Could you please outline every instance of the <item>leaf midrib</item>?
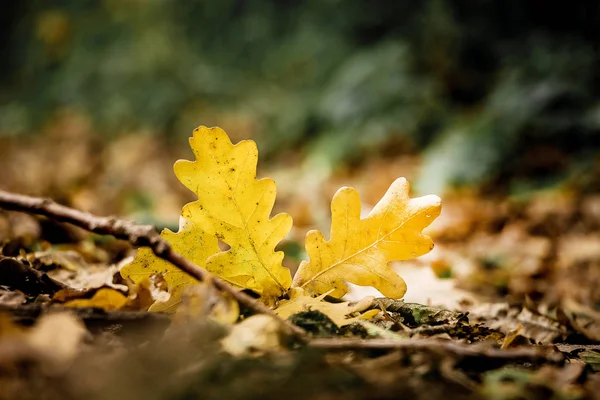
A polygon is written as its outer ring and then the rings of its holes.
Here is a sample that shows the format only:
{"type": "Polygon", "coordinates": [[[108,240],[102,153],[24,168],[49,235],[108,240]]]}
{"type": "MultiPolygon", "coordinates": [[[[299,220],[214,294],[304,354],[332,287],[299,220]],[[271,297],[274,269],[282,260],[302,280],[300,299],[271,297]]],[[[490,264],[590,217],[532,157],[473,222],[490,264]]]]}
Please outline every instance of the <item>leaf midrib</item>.
{"type": "MultiPolygon", "coordinates": [[[[352,258],[362,253],[367,251],[400,229],[408,222],[427,211],[427,208],[412,215],[407,218],[397,227],[391,231],[387,234],[379,238],[370,245],[358,251],[343,259],[332,264],[328,267],[319,272],[306,282],[300,286],[302,288],[314,281],[320,276],[345,263],[352,258]]],[[[372,273],[377,273],[366,265],[364,266],[372,273]]]]}
{"type": "MultiPolygon", "coordinates": [[[[262,267],[283,292],[287,290],[266,266],[257,249],[253,240],[247,224],[248,222],[244,217],[241,211],[241,209],[236,199],[234,190],[223,176],[219,167],[219,164],[210,150],[209,149],[208,153],[213,161],[216,169],[219,176],[224,182],[230,191],[231,193],[231,199],[235,206],[235,207],[243,222],[243,227],[248,237],[248,241],[252,247],[257,259],[262,267]]],[[[237,180],[238,182],[245,167],[249,156],[248,152],[241,166],[237,180]]],[[[264,190],[261,196],[261,201],[264,194],[264,190]]],[[[252,181],[258,181],[255,177],[252,181]]],[[[237,182],[236,183],[236,190],[237,188],[237,182]]],[[[235,145],[231,146],[235,148],[235,145]]],[[[268,221],[271,221],[270,217],[268,221]]]]}

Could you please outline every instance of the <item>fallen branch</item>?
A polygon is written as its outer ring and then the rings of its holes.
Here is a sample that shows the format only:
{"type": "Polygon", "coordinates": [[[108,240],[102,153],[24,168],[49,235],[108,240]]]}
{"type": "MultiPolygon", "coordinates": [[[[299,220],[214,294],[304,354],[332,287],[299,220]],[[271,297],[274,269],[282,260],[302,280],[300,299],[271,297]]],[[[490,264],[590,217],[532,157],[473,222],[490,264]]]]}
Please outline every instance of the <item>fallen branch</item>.
{"type": "Polygon", "coordinates": [[[403,340],[375,339],[332,338],[334,339],[314,339],[309,342],[310,347],[326,350],[395,350],[399,349],[416,350],[423,350],[454,355],[460,358],[479,358],[509,360],[515,361],[519,360],[558,363],[564,360],[564,356],[552,348],[538,347],[532,347],[509,349],[504,350],[483,344],[466,344],[443,340],[423,339],[409,339],[403,340]]]}
{"type": "Polygon", "coordinates": [[[281,321],[286,330],[302,341],[306,341],[306,333],[302,329],[288,321],[279,318],[267,307],[255,299],[243,292],[235,289],[217,277],[183,257],[172,249],[168,242],[163,239],[153,225],[143,225],[130,221],[121,220],[114,217],[99,217],[92,214],[61,205],[52,200],[16,194],[0,190],[0,208],[44,216],[54,220],[69,223],[94,233],[113,236],[118,239],[128,240],[133,246],[140,247],[145,246],[150,247],[156,256],[169,262],[199,281],[209,281],[220,291],[228,293],[241,304],[256,312],[270,315],[281,321]]]}
{"type": "Polygon", "coordinates": [[[560,351],[564,353],[570,353],[574,351],[578,351],[591,350],[600,352],[600,344],[573,344],[563,343],[559,343],[554,346],[560,351]]]}

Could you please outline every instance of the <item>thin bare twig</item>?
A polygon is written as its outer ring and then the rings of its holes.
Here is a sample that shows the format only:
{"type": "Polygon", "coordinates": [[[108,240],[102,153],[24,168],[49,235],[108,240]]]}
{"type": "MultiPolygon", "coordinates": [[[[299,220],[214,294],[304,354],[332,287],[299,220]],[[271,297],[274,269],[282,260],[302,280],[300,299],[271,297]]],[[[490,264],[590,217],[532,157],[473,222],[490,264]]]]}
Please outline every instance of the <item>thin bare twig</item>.
{"type": "Polygon", "coordinates": [[[333,339],[314,339],[309,342],[308,346],[325,350],[394,350],[398,349],[423,350],[449,354],[462,358],[490,358],[494,359],[534,361],[558,363],[565,359],[560,353],[550,348],[537,347],[519,348],[505,350],[488,346],[484,344],[474,345],[442,340],[424,339],[408,339],[404,340],[376,339],[331,338],[333,339]]]}
{"type": "Polygon", "coordinates": [[[121,220],[114,217],[101,217],[61,205],[49,199],[21,195],[0,190],[0,208],[32,214],[42,215],[57,221],[66,222],[97,234],[111,235],[116,238],[126,240],[136,247],[148,246],[156,256],[169,262],[199,281],[209,281],[219,290],[229,294],[241,304],[256,312],[270,315],[281,321],[287,330],[304,343],[306,335],[305,331],[288,321],[281,319],[267,307],[255,299],[243,292],[235,289],[217,277],[183,257],[172,249],[168,242],[163,239],[153,225],[143,225],[130,221],[121,220]]]}

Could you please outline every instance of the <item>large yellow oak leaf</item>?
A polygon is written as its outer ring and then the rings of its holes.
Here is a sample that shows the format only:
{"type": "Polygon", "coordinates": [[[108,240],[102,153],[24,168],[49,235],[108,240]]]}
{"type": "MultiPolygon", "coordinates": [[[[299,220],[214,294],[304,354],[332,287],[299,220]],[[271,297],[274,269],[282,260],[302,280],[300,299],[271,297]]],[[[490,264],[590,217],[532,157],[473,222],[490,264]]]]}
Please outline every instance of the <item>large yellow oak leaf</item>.
{"type": "MultiPolygon", "coordinates": [[[[274,251],[275,247],[291,229],[293,219],[287,214],[279,214],[270,218],[276,195],[276,187],[274,181],[268,178],[256,180],[258,153],[256,145],[253,141],[245,140],[233,145],[225,132],[219,128],[198,127],[189,141],[196,158],[195,161],[180,160],[175,163],[174,170],[179,180],[198,196],[198,200],[184,206],[181,214],[183,223],[178,232],[164,230],[161,234],[172,246],[175,251],[234,286],[254,290],[268,299],[282,295],[291,285],[291,276],[289,270],[282,266],[283,253],[274,251]],[[218,245],[219,239],[230,246],[229,250],[221,252],[218,245]]],[[[198,282],[170,264],[154,256],[149,249],[141,248],[132,263],[122,268],[121,274],[137,282],[152,274],[162,274],[169,286],[169,290],[173,297],[167,303],[169,309],[178,304],[182,288],[198,282]]],[[[164,306],[156,305],[151,310],[163,310],[164,306]]]]}
{"type": "Polygon", "coordinates": [[[174,169],[179,180],[188,188],[198,195],[199,200],[185,206],[181,215],[187,220],[197,221],[205,231],[212,234],[230,246],[229,250],[210,256],[206,262],[206,269],[218,276],[238,286],[256,291],[266,297],[275,297],[283,294],[291,286],[291,275],[289,270],[282,266],[283,252],[274,252],[275,247],[287,234],[292,226],[292,218],[288,214],[282,213],[270,218],[276,195],[276,186],[274,180],[267,178],[256,180],[256,172],[258,157],[258,151],[255,142],[245,139],[234,146],[225,132],[219,128],[198,127],[189,142],[196,157],[194,162],[183,160],[176,162],[174,169]]]}
{"type": "Polygon", "coordinates": [[[311,231],[306,234],[306,250],[311,260],[302,262],[294,278],[293,287],[300,287],[313,294],[321,294],[331,292],[330,296],[341,297],[349,291],[345,281],[358,285],[375,287],[384,295],[391,298],[402,298],[406,291],[406,285],[403,279],[387,265],[390,261],[410,259],[425,254],[433,248],[432,239],[421,232],[441,213],[441,201],[438,196],[432,195],[410,199],[409,194],[410,187],[406,179],[400,178],[393,182],[387,192],[365,219],[360,218],[361,208],[359,195],[355,189],[347,187],[340,188],[333,198],[331,206],[332,220],[330,240],[328,242],[319,231],[311,231]]]}

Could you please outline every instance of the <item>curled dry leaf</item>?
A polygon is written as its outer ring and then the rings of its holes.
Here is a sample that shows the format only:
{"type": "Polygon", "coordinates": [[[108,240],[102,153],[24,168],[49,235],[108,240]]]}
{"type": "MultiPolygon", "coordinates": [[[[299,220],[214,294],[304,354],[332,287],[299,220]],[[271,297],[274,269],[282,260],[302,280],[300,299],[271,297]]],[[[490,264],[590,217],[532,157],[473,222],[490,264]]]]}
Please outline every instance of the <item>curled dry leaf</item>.
{"type": "Polygon", "coordinates": [[[0,306],[7,306],[11,307],[23,305],[27,300],[27,298],[24,293],[18,290],[11,290],[13,291],[8,290],[0,289],[0,306]]]}
{"type": "Polygon", "coordinates": [[[361,207],[359,196],[355,189],[347,187],[341,188],[335,195],[331,203],[332,220],[330,240],[326,241],[322,233],[318,231],[310,231],[306,238],[306,249],[310,257],[310,261],[303,261],[294,278],[293,286],[302,288],[313,294],[323,294],[333,289],[332,296],[341,297],[349,291],[345,281],[362,286],[373,286],[386,296],[392,298],[400,298],[406,293],[406,285],[403,279],[387,265],[390,261],[410,259],[428,253],[433,247],[432,239],[421,232],[441,213],[441,201],[438,196],[432,195],[410,199],[409,194],[409,185],[405,178],[398,178],[390,187],[385,195],[364,220],[360,218],[361,207]]]}
{"type": "Polygon", "coordinates": [[[287,318],[293,315],[304,311],[317,310],[326,315],[339,327],[348,325],[359,320],[368,320],[380,312],[376,309],[370,310],[356,317],[351,317],[352,314],[360,312],[366,309],[374,299],[373,297],[368,297],[356,304],[351,306],[349,302],[335,303],[331,303],[324,301],[325,294],[319,296],[314,298],[306,294],[303,289],[293,288],[289,291],[290,300],[282,300],[274,311],[278,315],[283,318],[287,318]]]}
{"type": "Polygon", "coordinates": [[[533,340],[535,343],[550,344],[567,334],[566,328],[557,321],[545,315],[533,311],[527,308],[519,306],[511,306],[506,303],[486,303],[472,309],[469,315],[471,321],[484,324],[482,326],[492,329],[497,330],[508,336],[505,346],[509,346],[512,342],[518,336],[533,340]]]}
{"type": "Polygon", "coordinates": [[[28,329],[16,324],[14,320],[6,314],[0,314],[0,368],[6,375],[1,375],[2,383],[6,383],[6,377],[11,375],[10,371],[21,371],[26,364],[28,369],[32,364],[39,366],[44,374],[48,376],[54,376],[61,375],[68,371],[79,352],[81,343],[87,334],[87,330],[82,322],[69,312],[52,312],[42,315],[37,319],[34,326],[28,329]]]}
{"type": "Polygon", "coordinates": [[[147,311],[153,307],[168,301],[171,297],[167,290],[167,286],[162,276],[158,275],[154,275],[149,277],[146,277],[136,284],[130,280],[126,280],[129,288],[128,299],[128,304],[127,308],[140,311],[147,311]]]}
{"type": "Polygon", "coordinates": [[[119,274],[119,267],[116,265],[90,264],[81,267],[75,271],[68,270],[62,268],[53,270],[48,272],[48,276],[57,281],[73,289],[87,289],[100,288],[105,286],[120,290],[127,290],[127,286],[119,283],[115,283],[115,275],[119,274]]]}
{"type": "Polygon", "coordinates": [[[221,293],[213,286],[205,282],[183,288],[183,293],[179,296],[175,296],[180,304],[174,304],[170,302],[164,303],[156,303],[151,309],[151,311],[164,311],[168,312],[176,310],[174,321],[182,323],[192,320],[201,320],[207,317],[223,324],[233,324],[239,319],[240,311],[237,301],[225,293],[221,293]]]}
{"type": "Polygon", "coordinates": [[[568,323],[574,330],[593,342],[600,342],[600,312],[577,302],[571,296],[567,296],[562,299],[561,311],[568,323]]]}
{"type": "Polygon", "coordinates": [[[41,365],[45,372],[50,375],[60,374],[67,370],[71,365],[87,332],[82,322],[69,313],[62,312],[41,316],[32,329],[27,332],[26,338],[28,345],[39,352],[41,365]]]}
{"type": "Polygon", "coordinates": [[[285,351],[283,344],[284,333],[280,324],[275,318],[262,314],[252,316],[233,326],[228,336],[222,339],[221,343],[225,351],[234,356],[258,356],[275,353],[281,353],[285,351]]]}
{"type": "Polygon", "coordinates": [[[600,351],[596,350],[584,350],[578,354],[581,359],[588,365],[591,367],[593,371],[598,372],[600,371],[600,351]]]}
{"type": "Polygon", "coordinates": [[[27,254],[26,259],[33,265],[39,265],[44,267],[44,269],[55,269],[59,268],[70,271],[77,271],[88,266],[88,262],[84,259],[80,253],[72,250],[61,251],[51,247],[42,251],[27,254]]]}

